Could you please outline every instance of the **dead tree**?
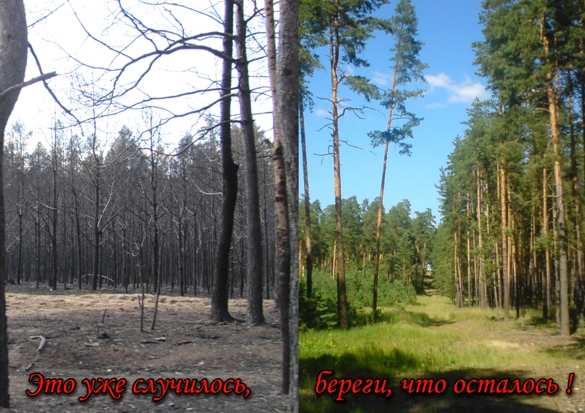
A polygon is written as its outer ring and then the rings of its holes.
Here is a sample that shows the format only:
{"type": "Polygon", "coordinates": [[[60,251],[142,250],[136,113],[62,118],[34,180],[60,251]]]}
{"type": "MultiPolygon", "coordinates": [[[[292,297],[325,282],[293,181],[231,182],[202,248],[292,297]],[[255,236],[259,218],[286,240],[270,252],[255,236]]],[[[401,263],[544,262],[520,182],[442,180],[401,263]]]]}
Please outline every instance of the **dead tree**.
{"type": "Polygon", "coordinates": [[[262,286],[263,274],[262,269],[261,227],[258,182],[257,153],[252,115],[251,96],[248,69],[248,63],[246,47],[246,35],[247,27],[244,15],[244,2],[239,2],[236,9],[236,47],[238,55],[236,66],[239,74],[239,95],[241,122],[241,127],[244,145],[245,173],[245,181],[247,198],[246,211],[246,233],[250,247],[247,254],[248,260],[248,324],[255,325],[264,323],[262,304],[262,286]]]}
{"type": "Polygon", "coordinates": [[[9,0],[0,2],[0,407],[9,408],[8,377],[8,362],[6,305],[5,296],[6,264],[5,239],[5,218],[2,168],[5,128],[19,95],[20,87],[13,88],[23,83],[25,73],[27,57],[27,26],[24,5],[22,0],[9,0]]]}
{"type": "Polygon", "coordinates": [[[233,1],[225,0],[224,25],[224,31],[226,35],[223,39],[223,45],[222,90],[221,113],[220,124],[223,185],[222,216],[219,240],[216,248],[212,299],[211,306],[211,319],[218,321],[234,321],[233,317],[229,314],[228,307],[229,283],[228,285],[230,247],[232,240],[238,185],[237,179],[238,165],[233,161],[231,137],[231,82],[233,43],[231,36],[233,32],[233,1]]]}

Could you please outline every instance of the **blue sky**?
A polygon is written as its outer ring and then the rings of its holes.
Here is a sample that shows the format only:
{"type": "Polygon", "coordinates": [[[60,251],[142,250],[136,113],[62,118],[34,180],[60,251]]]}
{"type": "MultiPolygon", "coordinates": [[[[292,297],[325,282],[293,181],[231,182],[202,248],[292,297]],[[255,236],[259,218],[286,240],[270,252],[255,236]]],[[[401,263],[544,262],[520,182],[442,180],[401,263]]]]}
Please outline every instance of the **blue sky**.
{"type": "MultiPolygon", "coordinates": [[[[399,155],[397,149],[391,146],[389,152],[384,205],[388,208],[404,199],[410,200],[413,212],[431,208],[439,221],[438,194],[435,186],[439,183],[440,167],[445,166],[455,137],[463,134],[465,127],[460,123],[467,119],[467,110],[476,96],[483,100],[491,95],[485,88],[486,80],[474,75],[478,68],[472,64],[475,58],[471,43],[483,39],[478,17],[481,10],[481,0],[412,0],[418,19],[419,40],[425,43],[419,59],[430,67],[425,72],[427,84],[417,85],[427,90],[424,97],[407,102],[407,109],[424,119],[414,132],[412,156],[399,155]]],[[[362,120],[348,114],[340,123],[340,138],[363,150],[344,145],[341,149],[342,198],[356,197],[360,203],[366,198],[371,201],[379,195],[383,155],[383,147],[373,148],[367,135],[368,131],[385,129],[387,111],[375,101],[367,104],[375,109],[365,112],[366,119],[362,120]]],[[[308,165],[311,201],[319,199],[323,207],[334,202],[332,157],[315,155],[327,153],[331,141],[330,130],[326,127],[330,103],[316,97],[330,97],[329,70],[319,70],[310,81],[310,87],[316,99],[313,113],[306,113],[308,165]]],[[[363,55],[371,67],[355,69],[355,73],[377,81],[379,87],[390,77],[391,37],[380,34],[377,38],[370,40],[363,55]]],[[[339,97],[351,99],[351,106],[360,106],[368,103],[344,87],[339,97]]],[[[376,12],[377,17],[391,17],[397,0],[376,12]]],[[[326,50],[321,53],[323,65],[328,69],[326,50]]],[[[301,171],[300,192],[304,193],[301,171]]]]}

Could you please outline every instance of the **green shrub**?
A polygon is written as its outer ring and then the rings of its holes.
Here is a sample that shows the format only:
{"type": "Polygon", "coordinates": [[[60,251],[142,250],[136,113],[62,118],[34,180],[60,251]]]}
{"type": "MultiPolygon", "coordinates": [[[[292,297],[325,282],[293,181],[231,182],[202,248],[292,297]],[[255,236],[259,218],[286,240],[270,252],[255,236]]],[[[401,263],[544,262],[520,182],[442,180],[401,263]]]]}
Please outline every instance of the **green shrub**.
{"type": "MultiPolygon", "coordinates": [[[[416,291],[412,285],[406,285],[399,280],[389,280],[384,277],[380,277],[378,283],[378,307],[398,307],[402,309],[409,304],[414,304],[416,301],[416,291]]],[[[372,307],[373,273],[369,272],[351,271],[346,275],[348,300],[354,308],[361,309],[372,307]]]]}
{"type": "Polygon", "coordinates": [[[336,297],[334,298],[329,295],[323,296],[315,285],[313,289],[313,294],[311,298],[306,297],[306,284],[305,280],[301,280],[299,284],[299,327],[301,330],[312,329],[320,329],[333,328],[338,324],[337,307],[336,297]]]}
{"type": "MultiPolygon", "coordinates": [[[[337,312],[337,282],[329,273],[319,270],[313,273],[313,295],[310,299],[306,297],[306,280],[301,280],[299,287],[299,322],[301,330],[312,329],[321,329],[332,328],[338,325],[339,319],[337,312]]],[[[373,273],[349,269],[346,274],[347,295],[349,306],[348,318],[351,325],[362,325],[368,323],[372,303],[373,273]]],[[[412,285],[407,285],[397,280],[392,281],[380,277],[378,285],[378,307],[391,307],[403,311],[406,305],[416,303],[416,292],[412,285]]]]}

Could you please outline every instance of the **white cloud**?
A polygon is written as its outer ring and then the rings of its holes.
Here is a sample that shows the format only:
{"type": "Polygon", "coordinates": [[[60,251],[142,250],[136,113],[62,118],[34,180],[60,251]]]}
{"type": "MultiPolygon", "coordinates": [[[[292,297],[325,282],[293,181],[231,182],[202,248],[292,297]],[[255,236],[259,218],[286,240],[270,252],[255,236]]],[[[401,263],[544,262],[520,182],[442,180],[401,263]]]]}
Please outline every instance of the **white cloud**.
{"type": "Polygon", "coordinates": [[[426,108],[431,109],[443,107],[447,106],[447,104],[445,103],[436,102],[425,106],[426,108]]]}
{"type": "Polygon", "coordinates": [[[371,79],[372,82],[381,86],[385,86],[389,84],[389,80],[391,79],[391,76],[377,71],[375,71],[372,80],[371,79]]]}
{"type": "Polygon", "coordinates": [[[430,86],[430,90],[439,89],[441,88],[446,89],[449,94],[448,101],[450,103],[455,103],[459,102],[468,103],[472,103],[476,98],[485,99],[489,97],[490,95],[485,86],[478,82],[472,82],[470,78],[466,76],[464,81],[459,83],[454,82],[450,76],[444,73],[440,73],[437,75],[426,75],[425,77],[430,86]]]}
{"type": "Polygon", "coordinates": [[[324,117],[328,116],[329,112],[321,108],[317,108],[319,109],[316,109],[315,113],[317,116],[324,117]]]}
{"type": "Polygon", "coordinates": [[[438,87],[446,87],[450,84],[452,83],[451,77],[443,73],[439,73],[438,75],[426,75],[425,77],[427,82],[431,86],[431,90],[432,90],[438,87]]]}

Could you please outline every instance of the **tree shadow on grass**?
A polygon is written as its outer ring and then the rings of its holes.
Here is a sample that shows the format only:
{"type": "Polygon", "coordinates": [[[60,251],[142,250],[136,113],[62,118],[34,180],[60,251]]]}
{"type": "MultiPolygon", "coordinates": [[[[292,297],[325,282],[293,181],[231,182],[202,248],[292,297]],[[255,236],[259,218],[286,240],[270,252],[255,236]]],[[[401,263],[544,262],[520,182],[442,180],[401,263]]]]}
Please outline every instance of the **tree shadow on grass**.
{"type": "MultiPolygon", "coordinates": [[[[534,326],[557,326],[554,320],[554,314],[552,309],[550,310],[548,319],[542,316],[534,316],[530,317],[529,325],[534,326]]],[[[579,325],[579,315],[575,307],[569,308],[569,322],[570,334],[573,334],[577,332],[579,325]]]]}
{"type": "Polygon", "coordinates": [[[394,373],[406,369],[415,369],[419,364],[418,360],[396,349],[387,353],[373,349],[362,352],[358,355],[351,353],[345,353],[338,357],[329,354],[325,354],[318,357],[300,359],[299,366],[301,381],[306,380],[306,383],[311,382],[313,385],[320,372],[324,370],[334,370],[334,377],[368,378],[385,377],[390,373],[394,373]]]}
{"type": "Polygon", "coordinates": [[[379,318],[379,322],[386,322],[391,324],[402,321],[406,323],[423,327],[437,327],[448,324],[452,324],[454,322],[441,319],[436,319],[429,317],[428,313],[411,311],[401,311],[391,310],[383,313],[379,318]]]}
{"type": "Polygon", "coordinates": [[[575,360],[583,360],[585,357],[585,337],[571,337],[569,342],[564,344],[551,347],[546,350],[549,354],[558,355],[574,359],[575,360]]]}
{"type": "MultiPolygon", "coordinates": [[[[440,374],[428,374],[423,377],[432,379],[436,382],[440,379],[445,379],[447,383],[447,390],[440,394],[408,394],[402,387],[400,383],[402,379],[411,379],[402,372],[415,369],[420,366],[421,361],[396,349],[386,354],[380,350],[372,349],[358,355],[345,353],[339,357],[327,355],[300,360],[300,411],[304,413],[388,413],[428,413],[466,412],[481,413],[501,412],[508,413],[551,413],[557,411],[545,406],[554,404],[536,400],[556,397],[548,394],[460,395],[453,393],[453,385],[458,379],[485,378],[500,380],[518,378],[521,384],[527,377],[528,372],[500,369],[468,369],[452,371],[440,374]],[[321,376],[329,380],[335,378],[368,379],[387,379],[387,386],[393,390],[390,397],[378,394],[357,395],[345,394],[343,403],[335,401],[336,395],[323,394],[317,395],[315,391],[315,383],[322,370],[332,370],[333,374],[321,376]]],[[[531,377],[537,381],[541,377],[531,377]]],[[[561,394],[562,384],[558,386],[561,394]]]]}

